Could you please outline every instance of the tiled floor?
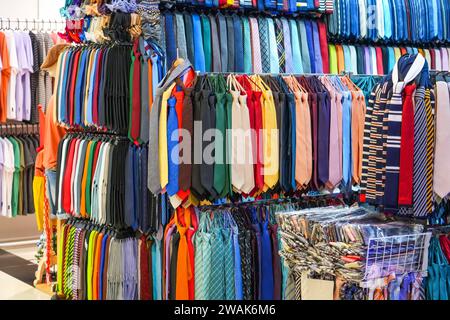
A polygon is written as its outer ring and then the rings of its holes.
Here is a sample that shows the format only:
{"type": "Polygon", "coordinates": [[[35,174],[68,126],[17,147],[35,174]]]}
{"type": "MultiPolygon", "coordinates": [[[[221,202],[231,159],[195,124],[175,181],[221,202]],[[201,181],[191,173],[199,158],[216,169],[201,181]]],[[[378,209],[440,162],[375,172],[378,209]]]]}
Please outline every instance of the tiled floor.
{"type": "Polygon", "coordinates": [[[37,262],[35,257],[36,249],[35,243],[31,241],[32,242],[24,245],[4,246],[0,246],[0,299],[5,300],[46,300],[50,299],[50,296],[41,291],[34,288],[33,283],[34,278],[37,267],[37,262]]]}

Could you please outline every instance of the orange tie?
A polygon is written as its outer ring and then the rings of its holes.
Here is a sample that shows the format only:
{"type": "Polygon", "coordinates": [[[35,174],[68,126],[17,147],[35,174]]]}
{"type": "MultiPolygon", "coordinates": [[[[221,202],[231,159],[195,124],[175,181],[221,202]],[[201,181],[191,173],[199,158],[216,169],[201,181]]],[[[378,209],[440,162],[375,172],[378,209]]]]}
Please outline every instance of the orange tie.
{"type": "Polygon", "coordinates": [[[176,300],[189,300],[189,286],[188,288],[189,279],[192,277],[189,259],[188,246],[187,236],[186,233],[190,226],[190,211],[185,212],[184,208],[178,207],[175,216],[175,221],[180,237],[177,260],[177,268],[176,291],[176,300]],[[185,226],[182,225],[178,219],[178,215],[182,213],[184,210],[185,226]]]}

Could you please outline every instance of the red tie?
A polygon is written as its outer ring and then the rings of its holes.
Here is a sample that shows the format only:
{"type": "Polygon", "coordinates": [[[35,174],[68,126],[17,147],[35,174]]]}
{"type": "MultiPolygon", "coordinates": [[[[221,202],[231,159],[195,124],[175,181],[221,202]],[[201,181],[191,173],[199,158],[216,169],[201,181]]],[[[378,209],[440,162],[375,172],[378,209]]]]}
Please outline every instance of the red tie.
{"type": "Polygon", "coordinates": [[[436,64],[435,51],[433,49],[429,50],[429,51],[431,58],[431,69],[434,70],[436,69],[436,64]]]}
{"type": "Polygon", "coordinates": [[[330,73],[329,56],[328,48],[327,35],[327,30],[326,25],[323,21],[319,21],[318,24],[319,36],[321,53],[322,57],[323,69],[323,73],[330,73]]]}
{"type": "Polygon", "coordinates": [[[382,75],[384,74],[383,59],[383,53],[381,47],[376,47],[377,66],[377,71],[378,75],[382,75]]]}
{"type": "Polygon", "coordinates": [[[412,97],[416,88],[416,84],[412,84],[405,87],[403,94],[403,100],[404,98],[402,115],[401,138],[400,161],[399,186],[399,205],[409,206],[412,205],[413,197],[413,165],[414,143],[414,114],[412,97]]]}
{"type": "Polygon", "coordinates": [[[132,114],[131,119],[130,138],[135,142],[138,140],[140,132],[141,94],[141,86],[140,88],[141,80],[140,55],[139,48],[139,39],[136,39],[133,46],[134,57],[133,68],[133,73],[132,86],[133,90],[132,99],[132,108],[131,112],[132,114]]]}

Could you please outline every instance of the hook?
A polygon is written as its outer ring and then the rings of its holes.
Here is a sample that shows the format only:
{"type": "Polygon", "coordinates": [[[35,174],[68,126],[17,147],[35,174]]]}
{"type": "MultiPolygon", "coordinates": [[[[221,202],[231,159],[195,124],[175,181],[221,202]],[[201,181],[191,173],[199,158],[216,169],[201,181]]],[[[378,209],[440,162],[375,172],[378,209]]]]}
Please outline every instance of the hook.
{"type": "Polygon", "coordinates": [[[15,31],[16,29],[16,31],[20,30],[20,21],[18,17],[16,21],[17,23],[15,31]]]}
{"type": "Polygon", "coordinates": [[[6,19],[8,20],[8,30],[10,30],[10,18],[6,19]]]}

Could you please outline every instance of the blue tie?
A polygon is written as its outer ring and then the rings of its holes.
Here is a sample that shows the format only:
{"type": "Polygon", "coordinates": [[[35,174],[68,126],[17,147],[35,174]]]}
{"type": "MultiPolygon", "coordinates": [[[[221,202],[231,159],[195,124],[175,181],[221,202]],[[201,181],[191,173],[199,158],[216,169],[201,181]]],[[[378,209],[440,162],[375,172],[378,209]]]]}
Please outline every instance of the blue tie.
{"type": "Polygon", "coordinates": [[[177,160],[179,152],[178,151],[179,146],[178,131],[178,119],[175,107],[176,105],[176,97],[171,97],[168,101],[168,109],[167,132],[168,154],[169,158],[168,169],[168,176],[169,178],[167,186],[167,192],[169,196],[173,196],[178,192],[179,188],[178,182],[179,172],[179,168],[178,164],[171,160],[177,160]]]}
{"type": "Polygon", "coordinates": [[[310,20],[306,20],[304,23],[305,25],[308,48],[309,53],[311,73],[316,73],[316,64],[315,60],[314,43],[313,37],[312,24],[310,20]]]}
{"type": "Polygon", "coordinates": [[[201,23],[199,15],[193,13],[192,17],[194,34],[196,35],[194,38],[194,67],[196,71],[205,72],[205,60],[203,48],[202,34],[202,30],[201,23]]]}
{"type": "Polygon", "coordinates": [[[279,63],[278,59],[277,46],[275,33],[275,29],[273,19],[269,18],[267,19],[268,23],[269,44],[270,54],[270,72],[276,74],[280,73],[279,70],[279,63]]]}
{"type": "Polygon", "coordinates": [[[243,45],[244,47],[243,38],[243,33],[241,21],[239,17],[235,15],[233,17],[234,34],[235,48],[235,72],[240,72],[240,73],[244,72],[244,56],[243,45]]]}
{"type": "Polygon", "coordinates": [[[299,36],[297,27],[297,23],[292,19],[290,19],[289,22],[290,26],[291,38],[292,51],[293,61],[296,63],[293,63],[294,73],[299,74],[304,73],[303,69],[301,52],[300,47],[299,36]]]}
{"type": "Polygon", "coordinates": [[[298,20],[298,36],[300,40],[301,50],[302,63],[303,71],[306,73],[311,73],[311,62],[308,43],[309,41],[306,30],[306,25],[305,21],[301,20],[298,20]]]}
{"type": "Polygon", "coordinates": [[[323,73],[323,65],[321,53],[320,42],[319,36],[318,25],[316,21],[312,21],[313,36],[314,44],[315,65],[315,72],[318,73],[323,73]]]}
{"type": "Polygon", "coordinates": [[[177,58],[176,41],[174,25],[174,20],[173,22],[174,17],[172,13],[167,13],[165,16],[165,24],[166,46],[166,51],[167,63],[166,68],[169,69],[177,58]]]}

